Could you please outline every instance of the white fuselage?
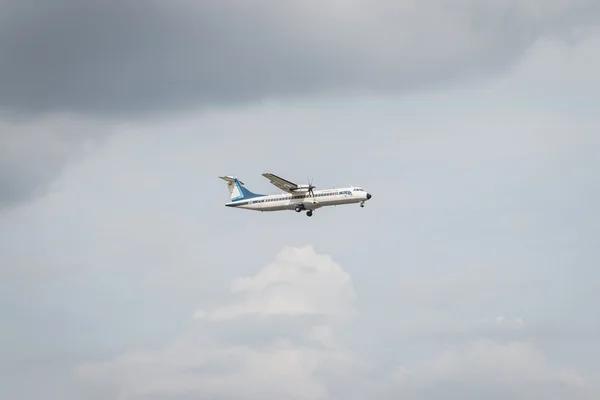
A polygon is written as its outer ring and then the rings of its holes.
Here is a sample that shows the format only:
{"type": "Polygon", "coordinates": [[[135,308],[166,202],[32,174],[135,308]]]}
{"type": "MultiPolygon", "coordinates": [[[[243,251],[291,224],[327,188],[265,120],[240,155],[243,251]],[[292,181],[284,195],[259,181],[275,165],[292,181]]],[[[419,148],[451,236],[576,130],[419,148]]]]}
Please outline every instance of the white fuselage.
{"type": "Polygon", "coordinates": [[[305,191],[297,193],[286,193],[260,196],[233,201],[226,203],[226,206],[231,207],[261,211],[265,211],[300,210],[298,209],[311,210],[323,207],[365,202],[371,197],[368,193],[361,188],[353,187],[347,187],[346,188],[319,190],[313,190],[314,196],[305,191]]]}

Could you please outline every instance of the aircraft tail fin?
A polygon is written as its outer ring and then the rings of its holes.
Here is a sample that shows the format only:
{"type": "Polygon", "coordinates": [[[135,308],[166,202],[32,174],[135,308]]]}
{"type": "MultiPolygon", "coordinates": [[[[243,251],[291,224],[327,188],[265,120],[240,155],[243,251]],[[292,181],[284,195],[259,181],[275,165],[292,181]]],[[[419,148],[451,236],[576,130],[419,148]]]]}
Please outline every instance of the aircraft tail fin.
{"type": "Polygon", "coordinates": [[[234,201],[251,198],[262,196],[262,195],[254,193],[244,187],[244,183],[240,181],[237,177],[231,176],[221,176],[218,178],[225,180],[227,183],[231,201],[234,201]]]}

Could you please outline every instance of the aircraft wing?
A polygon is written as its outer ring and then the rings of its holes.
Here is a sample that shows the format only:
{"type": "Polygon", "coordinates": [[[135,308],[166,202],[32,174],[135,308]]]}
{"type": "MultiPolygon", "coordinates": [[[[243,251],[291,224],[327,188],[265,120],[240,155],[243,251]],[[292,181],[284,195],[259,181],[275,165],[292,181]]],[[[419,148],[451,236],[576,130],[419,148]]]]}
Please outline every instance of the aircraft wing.
{"type": "Polygon", "coordinates": [[[298,185],[273,174],[269,173],[264,173],[262,174],[265,178],[269,179],[270,183],[282,190],[289,193],[294,193],[299,187],[298,185]]]}

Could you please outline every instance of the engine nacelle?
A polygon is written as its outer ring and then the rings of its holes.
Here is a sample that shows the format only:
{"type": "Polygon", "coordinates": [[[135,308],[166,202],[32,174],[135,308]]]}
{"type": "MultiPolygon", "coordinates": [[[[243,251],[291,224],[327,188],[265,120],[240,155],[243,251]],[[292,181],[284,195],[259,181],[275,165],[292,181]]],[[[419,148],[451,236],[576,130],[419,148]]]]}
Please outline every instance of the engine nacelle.
{"type": "Polygon", "coordinates": [[[296,189],[293,190],[294,193],[305,193],[309,191],[309,185],[298,185],[296,189]]]}

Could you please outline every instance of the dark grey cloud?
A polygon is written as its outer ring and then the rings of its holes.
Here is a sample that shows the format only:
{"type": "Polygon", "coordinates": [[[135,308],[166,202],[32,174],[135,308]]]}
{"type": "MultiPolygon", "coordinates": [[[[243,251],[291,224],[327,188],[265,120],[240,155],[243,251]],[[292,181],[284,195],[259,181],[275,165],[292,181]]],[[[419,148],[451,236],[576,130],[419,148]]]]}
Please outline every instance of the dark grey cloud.
{"type": "Polygon", "coordinates": [[[390,0],[341,2],[336,0],[294,2],[217,0],[213,1],[96,1],[54,0],[40,1],[4,0],[0,5],[0,107],[24,113],[54,112],[58,110],[110,115],[177,110],[197,105],[235,104],[266,99],[329,93],[395,93],[498,71],[512,61],[539,36],[548,33],[557,33],[598,22],[600,6],[596,0],[556,0],[544,2],[462,0],[451,4],[439,0],[398,2],[390,0]]]}
{"type": "MultiPolygon", "coordinates": [[[[0,209],[13,204],[21,202],[46,190],[46,186],[49,181],[49,176],[54,176],[57,171],[61,169],[66,161],[64,153],[59,150],[44,152],[40,154],[30,147],[20,148],[21,138],[15,135],[0,135],[0,209]]],[[[43,150],[43,146],[37,147],[43,150]]]]}
{"type": "Polygon", "coordinates": [[[64,123],[56,129],[39,115],[58,113],[119,117],[168,112],[206,105],[230,105],[276,98],[290,98],[323,94],[395,94],[498,72],[516,59],[539,35],[554,34],[567,38],[573,28],[586,27],[598,22],[600,3],[592,0],[555,0],[543,2],[461,0],[448,5],[440,0],[398,2],[389,0],[343,2],[338,0],[293,2],[219,0],[215,1],[149,1],[0,0],[0,109],[11,115],[25,114],[26,123],[17,123],[0,116],[0,208],[30,199],[46,192],[48,185],[79,147],[82,138],[106,135],[101,129],[76,122],[67,127],[64,123]],[[37,119],[26,121],[33,113],[37,119]]]}
{"type": "Polygon", "coordinates": [[[9,118],[0,119],[0,211],[35,198],[46,193],[52,181],[69,162],[77,159],[78,155],[82,154],[83,147],[86,143],[98,141],[106,137],[107,132],[102,124],[88,122],[84,124],[76,119],[61,117],[38,119],[31,122],[9,118]]]}

